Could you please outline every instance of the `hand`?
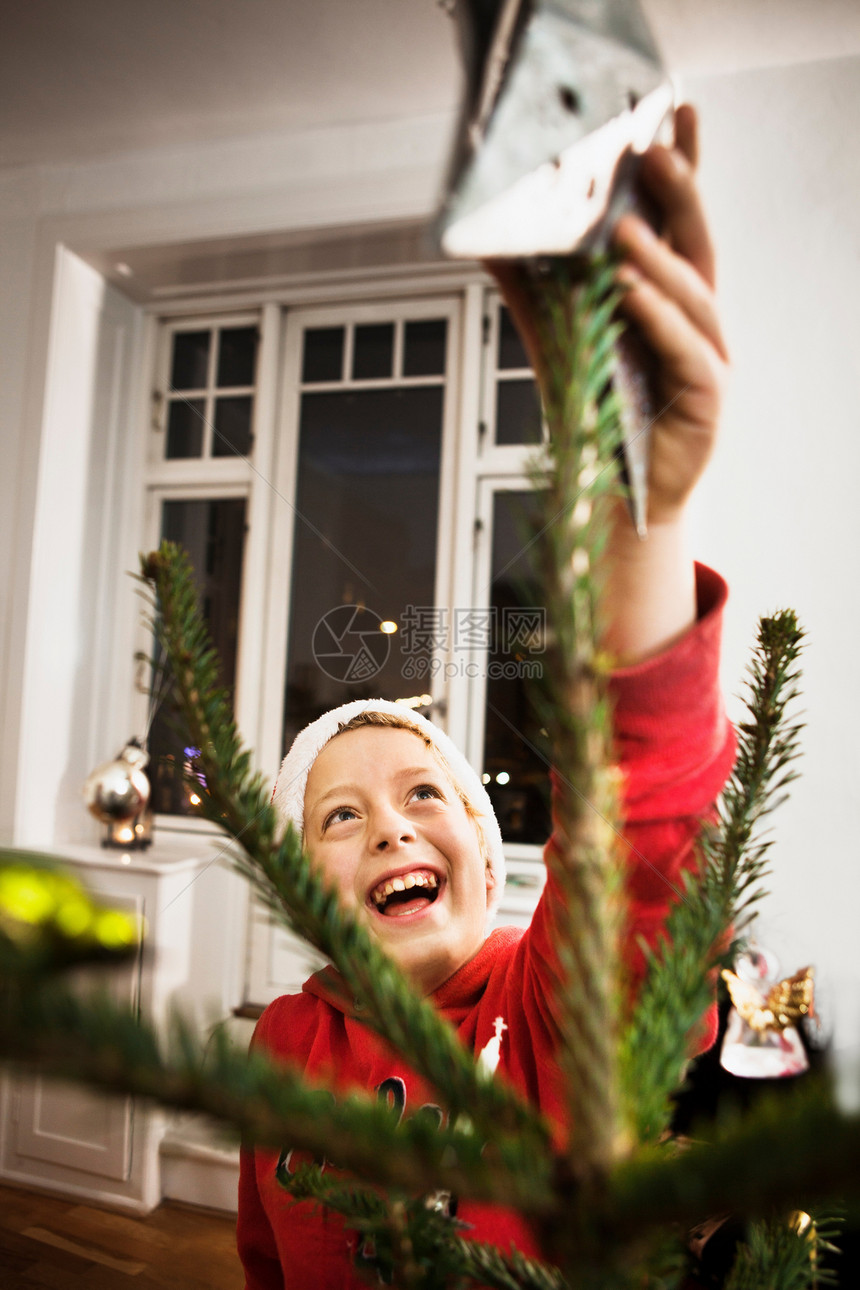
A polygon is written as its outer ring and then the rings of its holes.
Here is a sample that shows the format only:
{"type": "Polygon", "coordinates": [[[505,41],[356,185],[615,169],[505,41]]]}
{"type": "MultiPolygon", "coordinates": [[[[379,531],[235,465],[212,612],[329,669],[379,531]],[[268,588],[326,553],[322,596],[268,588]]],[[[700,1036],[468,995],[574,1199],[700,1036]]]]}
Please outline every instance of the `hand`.
{"type": "MultiPolygon", "coordinates": [[[[632,665],[665,649],[693,624],[697,611],[694,566],[686,551],[683,530],[684,508],[713,450],[728,360],[717,317],[714,294],[714,255],[694,175],[697,156],[696,115],[688,104],[676,111],[674,147],[652,147],[642,159],[641,180],[662,214],[662,235],[657,237],[643,220],[631,214],[620,219],[614,233],[615,244],[626,256],[617,276],[628,287],[620,308],[653,353],[658,414],[651,428],[648,492],[648,537],[640,541],[621,498],[611,504],[608,538],[604,553],[603,645],[621,665],[632,665]]],[[[538,315],[542,303],[520,262],[487,263],[512,313],[538,378],[545,378],[547,360],[539,339],[538,315]]]]}
{"type": "Polygon", "coordinates": [[[674,148],[654,146],[643,156],[641,182],[663,215],[662,235],[658,237],[644,220],[633,214],[622,216],[615,230],[614,244],[626,257],[617,277],[627,288],[621,307],[624,316],[635,325],[657,360],[654,393],[659,411],[651,429],[648,523],[657,525],[678,519],[708,460],[714,444],[728,360],[716,310],[714,254],[694,176],[697,159],[697,122],[694,108],[683,104],[676,111],[674,148]]]}

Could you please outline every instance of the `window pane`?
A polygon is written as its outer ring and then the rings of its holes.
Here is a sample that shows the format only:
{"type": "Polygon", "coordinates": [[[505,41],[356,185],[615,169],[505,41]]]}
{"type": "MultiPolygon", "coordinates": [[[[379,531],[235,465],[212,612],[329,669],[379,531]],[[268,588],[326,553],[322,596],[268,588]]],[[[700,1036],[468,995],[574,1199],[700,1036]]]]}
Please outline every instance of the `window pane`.
{"type": "Polygon", "coordinates": [[[404,347],[403,376],[443,375],[445,370],[447,331],[447,319],[437,319],[406,322],[404,332],[404,347]]]}
{"type": "Polygon", "coordinates": [[[254,384],[257,341],[257,330],[255,326],[225,329],[220,330],[217,375],[217,386],[222,387],[248,386],[254,384]]]}
{"type": "Polygon", "coordinates": [[[532,378],[518,380],[506,380],[497,382],[496,429],[495,439],[498,444],[540,443],[541,439],[541,407],[536,385],[532,378]]]}
{"type": "Polygon", "coordinates": [[[286,688],[284,741],[287,746],[300,728],[328,709],[351,699],[381,697],[396,699],[428,690],[431,648],[414,629],[417,609],[433,613],[443,389],[436,386],[305,394],[302,400],[292,589],[286,688]],[[390,635],[380,630],[380,622],[394,622],[400,629],[390,635]]]}
{"type": "MultiPolygon", "coordinates": [[[[219,684],[232,693],[235,680],[242,564],[245,532],[245,498],[164,501],[162,512],[162,537],[180,544],[187,550],[193,567],[201,608],[220,662],[219,684]]],[[[194,750],[187,747],[175,731],[176,711],[169,688],[165,692],[156,680],[153,688],[166,694],[157,711],[149,736],[150,765],[148,769],[152,779],[154,809],[161,813],[189,815],[199,813],[199,802],[194,802],[195,789],[183,784],[183,765],[194,760],[194,750]]]]}
{"type": "Polygon", "coordinates": [[[352,378],[356,380],[387,378],[392,376],[394,329],[394,323],[355,326],[354,345],[352,369],[352,378]]]}
{"type": "Polygon", "coordinates": [[[217,457],[236,455],[246,456],[250,454],[252,445],[251,422],[252,400],[250,396],[218,397],[215,402],[214,430],[212,444],[212,456],[217,457]]]}
{"type": "Polygon", "coordinates": [[[201,456],[205,418],[205,401],[200,399],[171,401],[169,405],[165,454],[168,459],[196,458],[201,456]]]}
{"type": "Polygon", "coordinates": [[[192,332],[178,332],[174,334],[171,374],[171,385],[173,389],[199,389],[207,387],[208,362],[211,333],[207,330],[192,332]]]}
{"type": "Polygon", "coordinates": [[[341,381],[343,373],[344,327],[339,327],[309,329],[304,332],[304,345],[302,375],[302,382],[309,383],[327,381],[341,381]]]}
{"type": "Polygon", "coordinates": [[[524,347],[507,308],[500,305],[499,322],[498,369],[505,370],[524,368],[530,368],[530,363],[524,347]]]}
{"type": "Polygon", "coordinates": [[[528,545],[531,530],[525,521],[535,506],[535,494],[528,492],[499,492],[494,496],[491,601],[494,627],[493,646],[488,657],[487,703],[483,770],[490,778],[486,785],[506,841],[543,844],[549,836],[548,765],[535,749],[545,752],[546,741],[534,716],[529,681],[542,673],[545,643],[545,617],[537,601],[534,547],[528,545]]]}

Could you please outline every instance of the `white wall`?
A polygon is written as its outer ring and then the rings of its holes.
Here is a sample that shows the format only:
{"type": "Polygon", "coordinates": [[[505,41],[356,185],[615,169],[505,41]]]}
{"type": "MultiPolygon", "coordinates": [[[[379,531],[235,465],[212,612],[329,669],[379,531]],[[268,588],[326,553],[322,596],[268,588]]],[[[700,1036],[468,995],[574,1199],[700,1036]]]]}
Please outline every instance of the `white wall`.
{"type": "Polygon", "coordinates": [[[0,461],[0,547],[5,557],[0,562],[0,728],[4,733],[4,749],[0,759],[0,837],[9,837],[13,821],[18,711],[16,692],[23,667],[23,627],[26,617],[28,560],[25,554],[31,534],[35,484],[34,450],[25,433],[25,400],[26,374],[30,360],[33,286],[36,230],[22,182],[17,192],[7,192],[0,230],[0,280],[4,285],[0,298],[0,461]]]}
{"type": "Polygon", "coordinates": [[[804,665],[802,778],[775,819],[774,874],[760,920],[759,938],[775,950],[789,973],[811,961],[819,968],[821,1008],[826,1017],[838,1012],[840,1036],[860,1045],[860,955],[858,951],[860,783],[857,725],[860,714],[860,675],[855,665],[860,618],[853,574],[860,546],[860,513],[856,493],[860,472],[860,157],[860,59],[854,58],[691,80],[688,95],[701,106],[704,123],[702,178],[719,248],[722,309],[734,370],[720,447],[702,495],[698,513],[698,551],[728,576],[733,591],[726,627],[724,673],[728,690],[737,692],[758,615],[786,606],[795,608],[809,635],[804,665]]]}
{"type": "MultiPolygon", "coordinates": [[[[703,111],[704,182],[720,251],[723,308],[736,371],[720,450],[696,512],[697,552],[724,571],[734,588],[726,630],[726,684],[736,690],[757,614],[783,604],[795,605],[809,631],[804,778],[780,816],[765,930],[788,970],[815,961],[845,1037],[859,1029],[860,974],[852,927],[860,893],[853,854],[858,825],[853,732],[858,712],[856,675],[851,665],[858,613],[850,584],[850,560],[858,544],[853,493],[858,474],[857,375],[858,220],[860,165],[854,144],[860,124],[860,59],[698,77],[688,90],[703,111]]],[[[0,235],[13,286],[0,303],[0,360],[8,371],[0,401],[3,470],[2,541],[10,557],[0,585],[4,618],[1,667],[4,749],[0,795],[0,838],[36,835],[46,822],[37,816],[41,794],[53,819],[61,786],[58,765],[38,786],[39,757],[22,720],[22,678],[43,732],[49,730],[51,709],[66,733],[65,759],[85,761],[82,729],[69,720],[90,684],[80,670],[69,674],[47,703],[47,678],[22,663],[40,625],[45,545],[56,544],[56,577],[92,591],[91,575],[44,503],[50,482],[44,466],[46,368],[57,243],[80,251],[426,214],[433,206],[450,119],[435,117],[140,153],[79,166],[59,166],[0,174],[0,235]]],[[[70,480],[72,508],[83,506],[82,482],[70,480]]]]}
{"type": "Polygon", "coordinates": [[[47,846],[56,838],[74,840],[92,831],[80,809],[81,774],[121,747],[128,727],[130,700],[126,669],[114,667],[121,647],[115,629],[124,598],[117,536],[140,510],[131,433],[129,411],[137,312],[92,269],[63,247],[57,248],[47,377],[39,443],[38,481],[30,571],[26,654],[20,688],[22,714],[18,764],[17,840],[29,845],[47,846]],[[115,682],[118,675],[126,681],[118,695],[115,682]]]}

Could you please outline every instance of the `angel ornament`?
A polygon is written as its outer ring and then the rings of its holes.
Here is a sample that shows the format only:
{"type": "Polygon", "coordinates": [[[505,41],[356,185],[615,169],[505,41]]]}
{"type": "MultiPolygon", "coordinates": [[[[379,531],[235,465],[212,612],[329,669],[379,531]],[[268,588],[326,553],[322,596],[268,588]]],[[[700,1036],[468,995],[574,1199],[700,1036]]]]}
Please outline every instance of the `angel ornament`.
{"type": "Polygon", "coordinates": [[[780,980],[778,960],[766,950],[751,948],[736,961],[736,973],[726,969],[721,974],[727,984],[733,1007],[730,1013],[721,1053],[721,1066],[732,1074],[748,1078],[777,1078],[797,1075],[807,1071],[809,1064],[796,1024],[800,1019],[813,1017],[813,967],[805,967],[790,977],[780,980]]]}

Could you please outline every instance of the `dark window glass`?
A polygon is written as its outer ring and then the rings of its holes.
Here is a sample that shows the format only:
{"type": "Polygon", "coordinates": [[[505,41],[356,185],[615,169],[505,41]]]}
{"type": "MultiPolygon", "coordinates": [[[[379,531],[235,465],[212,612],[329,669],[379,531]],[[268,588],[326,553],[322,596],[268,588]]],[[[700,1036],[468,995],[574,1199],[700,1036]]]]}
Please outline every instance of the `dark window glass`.
{"type": "MultiPolygon", "coordinates": [[[[180,544],[189,552],[202,609],[219,661],[219,684],[232,693],[235,681],[241,577],[245,530],[245,500],[241,498],[164,501],[162,515],[162,537],[180,544]]],[[[203,779],[189,785],[184,782],[183,768],[194,769],[195,753],[176,732],[176,712],[168,681],[163,686],[156,677],[153,688],[164,695],[153,722],[149,738],[150,763],[154,808],[157,812],[186,815],[199,813],[199,799],[205,790],[203,779]]]]}
{"type": "Polygon", "coordinates": [[[214,430],[212,444],[212,456],[217,457],[236,455],[246,456],[250,454],[252,445],[251,422],[252,400],[251,396],[230,396],[217,398],[215,404],[214,430]]]}
{"type": "Polygon", "coordinates": [[[256,326],[225,329],[220,330],[217,373],[217,386],[222,387],[249,386],[254,384],[256,351],[258,336],[256,326]]]}
{"type": "Polygon", "coordinates": [[[207,386],[209,350],[212,334],[207,330],[194,332],[178,332],[174,334],[171,374],[171,385],[173,389],[201,389],[207,386]]]}
{"type": "Polygon", "coordinates": [[[340,381],[343,376],[343,363],[344,331],[343,327],[307,329],[304,334],[302,381],[308,383],[327,381],[340,381]]]}
{"type": "Polygon", "coordinates": [[[447,330],[447,319],[436,319],[406,322],[404,330],[404,343],[403,376],[443,375],[445,370],[447,330]]]}
{"type": "Polygon", "coordinates": [[[352,378],[355,380],[389,378],[392,374],[394,331],[394,323],[356,325],[354,332],[354,343],[352,367],[352,378]]]}
{"type": "Polygon", "coordinates": [[[396,699],[429,691],[432,647],[421,635],[421,612],[433,615],[443,387],[418,387],[307,393],[302,397],[292,586],[286,686],[284,740],[288,746],[297,731],[327,709],[351,699],[381,697],[396,699]],[[389,636],[379,629],[384,620],[396,623],[400,629],[389,636]]]}
{"type": "Polygon", "coordinates": [[[550,822],[548,803],[548,751],[534,711],[530,684],[545,664],[545,615],[539,603],[535,573],[536,551],[529,541],[535,525],[528,518],[536,512],[536,494],[529,492],[497,492],[494,499],[493,522],[491,603],[493,612],[493,641],[488,656],[487,702],[483,770],[490,778],[486,785],[506,841],[542,844],[549,838],[550,822]]]}
{"type": "Polygon", "coordinates": [[[205,416],[205,401],[199,399],[171,401],[169,405],[165,454],[168,459],[196,458],[201,456],[202,451],[205,416]]]}
{"type": "Polygon", "coordinates": [[[541,408],[536,384],[531,378],[497,381],[496,434],[496,444],[520,444],[539,443],[541,439],[541,408]]]}
{"type": "Polygon", "coordinates": [[[508,309],[502,306],[499,313],[498,368],[502,370],[529,368],[530,363],[521,339],[515,327],[508,309]]]}

